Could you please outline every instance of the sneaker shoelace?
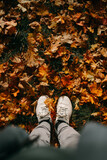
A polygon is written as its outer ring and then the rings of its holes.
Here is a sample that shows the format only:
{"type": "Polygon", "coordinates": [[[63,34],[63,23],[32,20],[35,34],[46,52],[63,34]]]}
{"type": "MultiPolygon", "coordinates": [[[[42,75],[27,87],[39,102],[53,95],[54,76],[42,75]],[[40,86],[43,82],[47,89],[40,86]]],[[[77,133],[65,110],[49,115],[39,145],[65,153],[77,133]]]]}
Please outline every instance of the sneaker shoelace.
{"type": "Polygon", "coordinates": [[[40,116],[38,117],[43,117],[49,114],[49,111],[47,107],[46,106],[42,106],[44,107],[41,107],[41,110],[38,115],[40,116]]]}
{"type": "Polygon", "coordinates": [[[59,106],[59,109],[57,114],[59,118],[66,118],[67,120],[68,116],[68,108],[59,106]]]}

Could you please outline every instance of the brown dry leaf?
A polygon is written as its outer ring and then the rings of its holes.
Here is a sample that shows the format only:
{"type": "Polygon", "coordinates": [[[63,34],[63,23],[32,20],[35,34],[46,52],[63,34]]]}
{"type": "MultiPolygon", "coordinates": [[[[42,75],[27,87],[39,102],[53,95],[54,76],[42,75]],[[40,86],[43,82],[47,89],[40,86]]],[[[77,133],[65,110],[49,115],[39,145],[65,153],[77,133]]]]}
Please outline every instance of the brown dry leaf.
{"type": "Polygon", "coordinates": [[[84,70],[82,74],[82,78],[83,80],[94,81],[94,73],[90,71],[86,71],[84,70]]]}
{"type": "Polygon", "coordinates": [[[60,81],[60,77],[59,76],[55,76],[53,80],[55,83],[59,83],[60,81]]]}
{"type": "Polygon", "coordinates": [[[102,55],[106,58],[107,58],[107,48],[102,48],[101,51],[100,51],[102,55]]]}
{"type": "Polygon", "coordinates": [[[47,64],[45,62],[43,65],[39,67],[39,75],[42,76],[47,76],[49,71],[48,68],[47,64]]]}
{"type": "Polygon", "coordinates": [[[57,6],[59,6],[65,3],[64,2],[63,0],[55,0],[55,5],[57,6]]]}
{"type": "Polygon", "coordinates": [[[27,3],[28,4],[34,1],[32,0],[18,0],[19,3],[23,4],[27,3]]]}
{"type": "Polygon", "coordinates": [[[36,41],[33,34],[31,33],[29,33],[27,39],[28,39],[29,47],[30,45],[29,50],[30,48],[30,47],[36,43],[36,41]]]}
{"type": "Polygon", "coordinates": [[[45,103],[48,107],[50,111],[54,111],[53,107],[54,99],[52,98],[47,98],[45,101],[45,103]]]}
{"type": "Polygon", "coordinates": [[[85,103],[91,102],[92,104],[96,104],[95,103],[93,96],[91,95],[86,91],[85,91],[81,94],[81,98],[79,102],[79,105],[83,105],[85,103]]]}
{"type": "Polygon", "coordinates": [[[93,84],[89,85],[89,88],[91,93],[97,95],[95,96],[101,97],[103,93],[103,91],[101,87],[98,87],[97,83],[95,81],[93,84]]]}
{"type": "Polygon", "coordinates": [[[1,18],[4,14],[5,16],[5,12],[2,8],[0,11],[0,16],[1,18]]]}
{"type": "Polygon", "coordinates": [[[87,27],[90,32],[93,33],[94,33],[94,29],[90,26],[91,27],[87,27]]]}
{"type": "Polygon", "coordinates": [[[47,27],[50,29],[55,29],[57,27],[58,23],[64,24],[65,22],[64,17],[65,19],[65,14],[58,16],[56,16],[56,17],[52,19],[51,24],[51,25],[47,27]]]}
{"type": "Polygon", "coordinates": [[[4,89],[2,90],[6,90],[9,86],[8,82],[6,82],[0,81],[0,86],[1,90],[4,89]]]}
{"type": "Polygon", "coordinates": [[[68,0],[68,4],[71,4],[75,2],[75,0],[68,0]]]}
{"type": "Polygon", "coordinates": [[[65,86],[69,85],[70,83],[71,85],[71,78],[73,78],[69,75],[67,75],[61,78],[62,85],[63,84],[65,86]]]}
{"type": "Polygon", "coordinates": [[[98,48],[100,44],[96,43],[97,44],[92,44],[91,47],[92,52],[93,51],[98,48]]]}
{"type": "Polygon", "coordinates": [[[6,70],[8,66],[7,63],[2,63],[4,64],[0,64],[0,73],[4,73],[6,70]]]}
{"type": "Polygon", "coordinates": [[[101,35],[102,33],[106,35],[105,36],[107,35],[107,27],[103,25],[100,25],[98,28],[98,30],[97,35],[101,35]]]}
{"type": "Polygon", "coordinates": [[[6,47],[4,46],[6,45],[0,44],[0,55],[2,53],[4,48],[6,47]]]}
{"type": "Polygon", "coordinates": [[[95,63],[94,60],[91,64],[91,67],[94,71],[97,67],[97,63],[95,63]]]}
{"type": "Polygon", "coordinates": [[[27,93],[32,96],[35,96],[35,89],[31,86],[33,85],[31,85],[27,82],[24,80],[20,80],[20,82],[24,87],[27,93]]]}
{"type": "Polygon", "coordinates": [[[38,53],[36,53],[33,51],[29,49],[28,50],[26,53],[25,55],[24,53],[24,57],[26,61],[27,66],[30,67],[37,67],[37,68],[42,64],[43,64],[44,61],[45,60],[38,56],[38,53]]]}
{"type": "Polygon", "coordinates": [[[74,9],[72,5],[71,4],[68,8],[68,10],[73,11],[74,9]]]}
{"type": "Polygon", "coordinates": [[[5,25],[7,25],[6,29],[8,30],[12,27],[16,27],[17,26],[17,22],[14,20],[10,20],[12,21],[7,21],[6,20],[5,25]]]}
{"type": "Polygon", "coordinates": [[[78,110],[80,110],[79,106],[77,105],[79,104],[75,104],[75,108],[73,109],[78,110]]]}
{"type": "Polygon", "coordinates": [[[47,55],[51,57],[52,56],[52,52],[48,51],[46,51],[45,50],[44,55],[47,55]]]}
{"type": "Polygon", "coordinates": [[[3,28],[4,28],[5,24],[5,20],[4,22],[3,17],[1,17],[0,20],[0,27],[3,28]]]}
{"type": "Polygon", "coordinates": [[[40,32],[41,28],[40,24],[36,21],[33,22],[28,25],[33,29],[37,29],[37,26],[40,32]]]}
{"type": "Polygon", "coordinates": [[[70,92],[72,88],[73,90],[74,84],[72,80],[71,80],[67,86],[68,90],[70,90],[70,92]]]}
{"type": "Polygon", "coordinates": [[[81,110],[80,109],[78,105],[79,101],[78,97],[75,102],[75,108],[73,109],[77,110],[81,110]]]}
{"type": "Polygon", "coordinates": [[[22,12],[26,12],[28,10],[20,4],[19,4],[17,5],[20,10],[22,10],[22,12]]]}
{"type": "Polygon", "coordinates": [[[41,8],[40,7],[38,11],[36,11],[36,14],[40,16],[45,16],[49,15],[49,11],[43,6],[41,8]]]}
{"type": "Polygon", "coordinates": [[[95,80],[96,83],[101,83],[101,79],[97,78],[95,80]]]}
{"type": "Polygon", "coordinates": [[[53,37],[50,49],[51,52],[54,53],[58,50],[58,47],[65,43],[72,44],[73,43],[72,39],[72,35],[68,33],[64,32],[63,34],[59,36],[55,36],[53,37]]]}
{"type": "Polygon", "coordinates": [[[3,100],[7,101],[11,100],[11,98],[8,92],[2,92],[4,93],[0,93],[0,102],[5,101],[3,100]]]}
{"type": "Polygon", "coordinates": [[[107,83],[107,75],[106,75],[102,82],[103,83],[107,83]]]}
{"type": "Polygon", "coordinates": [[[13,59],[10,60],[14,63],[18,63],[17,64],[21,63],[21,61],[20,57],[16,56],[15,55],[13,59]]]}
{"type": "Polygon", "coordinates": [[[72,17],[75,22],[77,22],[77,21],[81,16],[83,14],[79,13],[77,13],[72,16],[72,17]]]}
{"type": "Polygon", "coordinates": [[[44,82],[40,82],[40,85],[45,86],[49,86],[48,81],[44,82]]]}
{"type": "Polygon", "coordinates": [[[11,121],[16,118],[16,115],[11,113],[11,114],[8,115],[8,119],[11,121]]]}

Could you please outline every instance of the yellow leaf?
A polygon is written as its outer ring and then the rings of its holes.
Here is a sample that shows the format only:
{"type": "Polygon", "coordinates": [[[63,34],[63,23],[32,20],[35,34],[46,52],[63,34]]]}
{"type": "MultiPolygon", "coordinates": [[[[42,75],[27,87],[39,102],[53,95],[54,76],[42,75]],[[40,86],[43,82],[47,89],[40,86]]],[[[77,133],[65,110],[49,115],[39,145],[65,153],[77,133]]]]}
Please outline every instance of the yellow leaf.
{"type": "Polygon", "coordinates": [[[21,124],[17,125],[22,128],[25,128],[25,125],[21,124]]]}
{"type": "Polygon", "coordinates": [[[52,56],[52,53],[50,51],[46,51],[45,53],[44,51],[44,55],[47,55],[52,56]]]}
{"type": "Polygon", "coordinates": [[[107,112],[103,114],[103,116],[107,116],[107,112]]]}
{"type": "Polygon", "coordinates": [[[54,79],[54,80],[57,84],[60,80],[59,76],[55,76],[54,79]]]}
{"type": "Polygon", "coordinates": [[[79,106],[76,104],[74,109],[76,110],[80,110],[79,106]]]}
{"type": "Polygon", "coordinates": [[[15,115],[16,114],[11,114],[8,116],[9,120],[12,120],[16,118],[15,115]]]}
{"type": "Polygon", "coordinates": [[[68,8],[68,10],[73,11],[74,9],[72,5],[71,4],[68,8]]]}
{"type": "Polygon", "coordinates": [[[93,30],[91,26],[89,27],[87,27],[90,32],[93,33],[94,33],[94,28],[93,30]]]}
{"type": "Polygon", "coordinates": [[[17,91],[13,93],[13,94],[15,98],[20,91],[18,89],[17,91]]]}
{"type": "Polygon", "coordinates": [[[101,112],[95,112],[91,114],[92,116],[97,117],[95,116],[100,116],[101,114],[101,112]]]}

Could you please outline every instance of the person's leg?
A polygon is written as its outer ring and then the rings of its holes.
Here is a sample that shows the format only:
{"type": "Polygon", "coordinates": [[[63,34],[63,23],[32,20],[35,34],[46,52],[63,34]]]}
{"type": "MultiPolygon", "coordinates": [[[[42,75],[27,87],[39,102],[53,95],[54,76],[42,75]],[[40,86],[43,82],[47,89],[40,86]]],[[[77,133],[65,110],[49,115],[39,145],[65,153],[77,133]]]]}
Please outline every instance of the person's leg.
{"type": "Polygon", "coordinates": [[[66,148],[67,147],[71,148],[76,149],[79,141],[80,135],[79,133],[70,126],[68,126],[70,125],[64,122],[60,122],[57,128],[57,132],[58,138],[60,145],[61,148],[66,148]]]}
{"type": "Polygon", "coordinates": [[[36,111],[37,116],[39,125],[35,128],[33,130],[30,134],[29,137],[31,139],[36,139],[34,138],[38,137],[37,141],[35,143],[36,146],[49,146],[50,144],[50,138],[51,126],[51,122],[50,113],[48,109],[48,108],[45,103],[44,103],[47,97],[48,96],[41,96],[38,100],[37,104],[36,111]]]}
{"type": "Polygon", "coordinates": [[[58,137],[59,143],[60,143],[60,147],[63,148],[69,147],[75,149],[77,147],[80,136],[80,134],[70,126],[69,125],[69,120],[71,116],[72,112],[72,105],[70,100],[67,96],[63,96],[59,98],[57,106],[57,113],[56,120],[56,124],[55,126],[58,137]]]}

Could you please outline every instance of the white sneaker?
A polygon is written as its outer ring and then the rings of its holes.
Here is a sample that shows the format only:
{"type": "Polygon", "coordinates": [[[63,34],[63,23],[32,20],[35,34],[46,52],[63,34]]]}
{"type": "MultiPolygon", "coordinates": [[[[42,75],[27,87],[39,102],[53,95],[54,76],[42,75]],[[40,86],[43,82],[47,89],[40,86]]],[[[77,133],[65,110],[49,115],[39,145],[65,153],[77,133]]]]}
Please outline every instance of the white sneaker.
{"type": "Polygon", "coordinates": [[[39,122],[43,120],[46,120],[51,119],[50,114],[48,107],[49,106],[46,106],[45,102],[44,104],[45,100],[49,97],[45,95],[43,96],[42,96],[38,99],[36,109],[36,114],[38,119],[38,123],[39,122]]]}
{"type": "Polygon", "coordinates": [[[57,105],[57,109],[56,122],[59,120],[65,121],[65,122],[69,124],[69,122],[72,112],[72,104],[70,100],[67,96],[61,96],[58,101],[57,105]]]}

